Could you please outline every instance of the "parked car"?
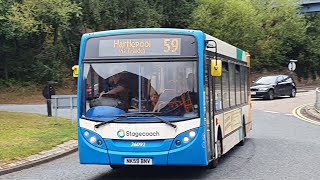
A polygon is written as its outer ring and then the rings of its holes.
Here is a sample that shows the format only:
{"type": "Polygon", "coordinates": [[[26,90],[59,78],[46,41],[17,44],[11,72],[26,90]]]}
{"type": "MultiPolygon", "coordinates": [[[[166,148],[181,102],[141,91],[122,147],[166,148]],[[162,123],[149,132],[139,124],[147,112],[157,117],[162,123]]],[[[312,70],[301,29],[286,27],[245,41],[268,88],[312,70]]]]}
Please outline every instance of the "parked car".
{"type": "Polygon", "coordinates": [[[255,81],[253,83],[251,87],[250,86],[251,93],[251,97],[256,98],[261,98],[273,100],[276,97],[282,96],[286,96],[295,97],[296,95],[297,89],[294,81],[290,76],[284,75],[273,75],[271,76],[265,76],[261,77],[255,81]]]}

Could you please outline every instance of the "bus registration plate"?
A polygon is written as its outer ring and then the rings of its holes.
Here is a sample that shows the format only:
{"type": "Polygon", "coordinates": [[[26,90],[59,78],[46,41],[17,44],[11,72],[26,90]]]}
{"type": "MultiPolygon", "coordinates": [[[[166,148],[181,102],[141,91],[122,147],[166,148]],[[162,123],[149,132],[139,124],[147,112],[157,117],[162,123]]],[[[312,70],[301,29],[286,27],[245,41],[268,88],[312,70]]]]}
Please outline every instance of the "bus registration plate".
{"type": "Polygon", "coordinates": [[[124,158],[124,164],[127,165],[152,165],[152,159],[150,158],[124,158]]]}

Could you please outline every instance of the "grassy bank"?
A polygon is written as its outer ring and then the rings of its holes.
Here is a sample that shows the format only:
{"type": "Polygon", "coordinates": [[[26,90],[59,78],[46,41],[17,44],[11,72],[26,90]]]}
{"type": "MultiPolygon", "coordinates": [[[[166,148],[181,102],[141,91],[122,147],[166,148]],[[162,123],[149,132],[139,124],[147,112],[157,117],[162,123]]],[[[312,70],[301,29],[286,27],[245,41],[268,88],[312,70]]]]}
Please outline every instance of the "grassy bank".
{"type": "Polygon", "coordinates": [[[8,162],[12,160],[18,159],[32,155],[40,152],[44,150],[48,150],[57,145],[72,139],[76,139],[77,135],[76,123],[72,124],[70,120],[58,118],[57,124],[54,118],[50,118],[44,115],[21,113],[8,112],[0,111],[0,155],[0,162],[8,162]]]}
{"type": "MultiPolygon", "coordinates": [[[[44,104],[46,103],[46,99],[42,96],[42,91],[45,85],[33,84],[25,82],[21,82],[21,83],[14,81],[0,81],[0,104],[44,104]]],[[[75,82],[71,80],[69,80],[62,84],[56,84],[54,85],[55,91],[57,95],[67,95],[76,94],[76,92],[74,84],[75,82]]]]}

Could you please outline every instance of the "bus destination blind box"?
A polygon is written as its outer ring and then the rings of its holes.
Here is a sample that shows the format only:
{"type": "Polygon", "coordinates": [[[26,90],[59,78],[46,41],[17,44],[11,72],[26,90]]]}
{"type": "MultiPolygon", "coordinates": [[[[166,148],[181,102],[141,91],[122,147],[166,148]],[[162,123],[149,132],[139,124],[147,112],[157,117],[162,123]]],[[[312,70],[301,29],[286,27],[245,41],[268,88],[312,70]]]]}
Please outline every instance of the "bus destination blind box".
{"type": "Polygon", "coordinates": [[[90,47],[85,50],[85,58],[91,59],[92,58],[103,58],[107,57],[111,58],[132,57],[153,57],[166,56],[170,57],[174,56],[195,57],[197,56],[197,45],[196,41],[194,37],[190,35],[156,34],[136,34],[134,35],[129,35],[109,36],[96,38],[92,38],[87,41],[87,47],[90,47]]]}
{"type": "Polygon", "coordinates": [[[148,39],[123,39],[105,40],[101,40],[99,44],[99,56],[135,56],[146,55],[150,56],[161,55],[181,55],[181,38],[152,38],[148,39]]]}

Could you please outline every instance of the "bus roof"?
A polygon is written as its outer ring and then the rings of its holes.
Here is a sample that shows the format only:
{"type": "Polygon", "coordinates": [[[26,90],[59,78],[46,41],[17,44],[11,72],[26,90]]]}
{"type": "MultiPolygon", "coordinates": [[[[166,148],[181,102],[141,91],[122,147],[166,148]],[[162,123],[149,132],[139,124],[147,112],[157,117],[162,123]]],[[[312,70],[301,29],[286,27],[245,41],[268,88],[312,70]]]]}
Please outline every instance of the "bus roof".
{"type": "MultiPolygon", "coordinates": [[[[239,60],[246,62],[247,62],[247,53],[244,51],[238,48],[219,39],[205,33],[199,30],[184,29],[168,28],[137,28],[133,29],[122,29],[103,31],[88,33],[84,34],[82,38],[85,39],[92,37],[97,37],[101,36],[114,35],[122,34],[135,33],[170,33],[183,34],[187,34],[194,35],[198,34],[204,35],[201,37],[205,37],[205,40],[213,40],[217,43],[218,51],[219,54],[223,55],[239,60]]],[[[213,51],[213,49],[211,48],[207,48],[208,51],[213,51]]]]}
{"type": "MultiPolygon", "coordinates": [[[[247,53],[244,51],[236,47],[221,40],[210,35],[206,34],[205,33],[206,39],[207,40],[214,40],[217,44],[218,53],[222,55],[223,55],[239,60],[246,62],[247,62],[247,53]]],[[[212,48],[207,48],[206,50],[214,52],[212,48]]]]}
{"type": "Polygon", "coordinates": [[[187,34],[204,33],[201,31],[197,30],[185,29],[167,28],[136,28],[132,29],[122,29],[103,31],[95,32],[91,33],[87,33],[82,36],[97,36],[114,35],[120,34],[135,33],[172,33],[187,34]]]}

